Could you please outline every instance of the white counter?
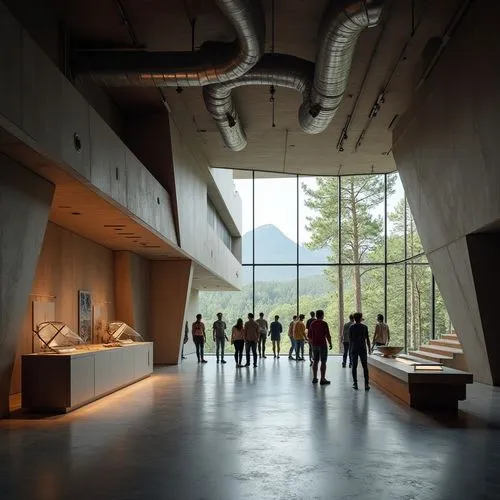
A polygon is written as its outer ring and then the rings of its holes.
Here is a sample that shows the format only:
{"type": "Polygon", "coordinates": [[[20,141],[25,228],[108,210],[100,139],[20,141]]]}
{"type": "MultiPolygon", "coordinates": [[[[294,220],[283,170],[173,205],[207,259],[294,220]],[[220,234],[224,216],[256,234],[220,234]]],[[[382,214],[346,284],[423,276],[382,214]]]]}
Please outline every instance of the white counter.
{"type": "Polygon", "coordinates": [[[22,356],[22,409],[68,412],[151,375],[153,368],[153,342],[145,342],[105,349],[101,346],[88,346],[88,349],[63,354],[47,353],[28,354],[22,356]]]}

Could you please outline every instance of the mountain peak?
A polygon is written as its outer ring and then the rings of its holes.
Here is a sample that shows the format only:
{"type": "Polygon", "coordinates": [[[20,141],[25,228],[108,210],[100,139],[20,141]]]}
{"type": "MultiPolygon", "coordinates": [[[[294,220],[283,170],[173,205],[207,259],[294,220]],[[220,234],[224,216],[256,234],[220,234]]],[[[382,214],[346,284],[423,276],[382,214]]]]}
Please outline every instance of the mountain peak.
{"type": "MultiPolygon", "coordinates": [[[[271,224],[266,224],[255,228],[255,232],[250,231],[245,234],[242,239],[243,255],[243,262],[248,263],[252,262],[253,249],[255,239],[255,263],[260,264],[269,264],[271,268],[275,264],[285,264],[293,266],[297,263],[297,246],[296,242],[289,238],[277,227],[271,224]]],[[[320,264],[327,263],[330,252],[328,248],[316,250],[311,250],[299,244],[299,262],[302,264],[320,264]]],[[[278,272],[278,269],[272,270],[270,268],[266,271],[269,279],[287,270],[284,268],[278,272]]],[[[310,269],[302,268],[301,275],[308,272],[315,274],[323,268],[319,267],[310,269]]]]}
{"type": "MultiPolygon", "coordinates": [[[[265,224],[255,228],[255,234],[259,233],[268,232],[268,233],[273,232],[276,234],[280,234],[286,237],[282,231],[276,226],[272,224],[265,224]]],[[[251,236],[252,234],[252,230],[251,230],[246,233],[245,233],[243,237],[251,236]]]]}

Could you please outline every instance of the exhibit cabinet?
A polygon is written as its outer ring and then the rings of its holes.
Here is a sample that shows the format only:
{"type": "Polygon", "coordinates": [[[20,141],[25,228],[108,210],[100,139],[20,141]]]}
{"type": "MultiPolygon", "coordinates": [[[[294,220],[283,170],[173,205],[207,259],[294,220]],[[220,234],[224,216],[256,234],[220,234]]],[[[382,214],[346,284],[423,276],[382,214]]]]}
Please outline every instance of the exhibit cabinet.
{"type": "Polygon", "coordinates": [[[105,347],[101,345],[89,345],[84,349],[69,353],[43,353],[27,354],[22,356],[22,408],[28,410],[62,412],[67,412],[82,406],[133,383],[150,376],[153,370],[153,342],[141,342],[117,347],[105,347]]]}

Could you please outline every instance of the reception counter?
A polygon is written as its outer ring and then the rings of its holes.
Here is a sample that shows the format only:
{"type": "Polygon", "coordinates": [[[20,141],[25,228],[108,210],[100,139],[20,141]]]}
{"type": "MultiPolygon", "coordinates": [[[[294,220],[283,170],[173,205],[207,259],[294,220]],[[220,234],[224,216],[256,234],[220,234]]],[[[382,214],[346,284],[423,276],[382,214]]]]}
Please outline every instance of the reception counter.
{"type": "Polygon", "coordinates": [[[411,365],[411,357],[405,362],[400,361],[396,358],[389,358],[373,355],[368,357],[370,380],[382,389],[413,408],[429,411],[456,411],[458,407],[458,401],[466,399],[466,384],[473,383],[473,374],[445,367],[441,367],[440,371],[416,371],[415,367],[411,365]]]}
{"type": "Polygon", "coordinates": [[[90,345],[84,349],[65,354],[47,353],[26,354],[22,356],[22,408],[28,410],[59,412],[68,412],[91,402],[151,375],[153,368],[153,342],[142,342],[119,347],[105,347],[101,345],[90,345]]]}

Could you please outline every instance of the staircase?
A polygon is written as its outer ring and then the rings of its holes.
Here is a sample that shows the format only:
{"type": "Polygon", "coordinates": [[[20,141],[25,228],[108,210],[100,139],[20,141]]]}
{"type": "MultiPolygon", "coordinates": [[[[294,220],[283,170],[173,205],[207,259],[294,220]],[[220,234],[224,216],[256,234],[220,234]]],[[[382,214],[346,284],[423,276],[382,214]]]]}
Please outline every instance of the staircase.
{"type": "Polygon", "coordinates": [[[434,361],[440,363],[448,367],[463,371],[468,371],[464,353],[461,345],[455,333],[442,335],[441,339],[430,340],[429,344],[420,346],[419,350],[409,351],[409,354],[415,357],[428,361],[434,361]]]}

